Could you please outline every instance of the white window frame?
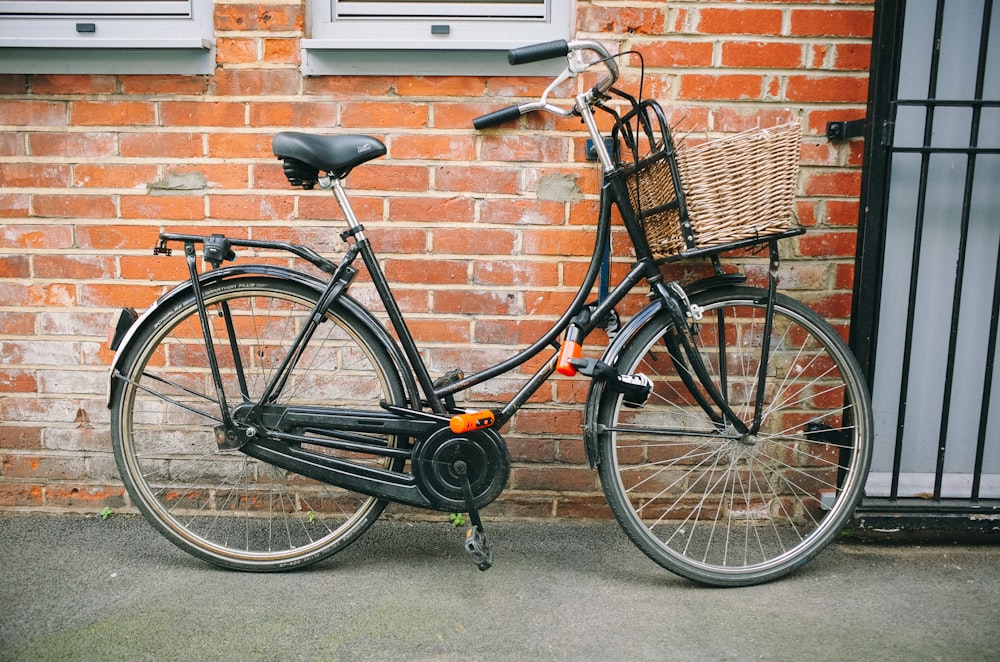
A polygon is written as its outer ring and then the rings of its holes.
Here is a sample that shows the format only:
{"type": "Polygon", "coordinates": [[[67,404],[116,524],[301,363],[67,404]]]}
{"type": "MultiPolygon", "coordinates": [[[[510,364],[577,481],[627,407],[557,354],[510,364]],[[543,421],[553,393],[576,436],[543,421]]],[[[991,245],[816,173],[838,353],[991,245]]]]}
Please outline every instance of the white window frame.
{"type": "Polygon", "coordinates": [[[0,0],[0,73],[120,73],[209,74],[215,69],[215,50],[212,0],[119,0],[91,2],[80,0],[0,0]]]}
{"type": "MultiPolygon", "coordinates": [[[[505,51],[516,47],[559,39],[570,39],[574,28],[576,0],[471,0],[306,0],[306,37],[302,41],[302,70],[305,75],[350,74],[411,75],[417,74],[490,75],[511,73],[505,51]]],[[[518,75],[560,71],[566,63],[543,62],[518,67],[518,75]]]]}

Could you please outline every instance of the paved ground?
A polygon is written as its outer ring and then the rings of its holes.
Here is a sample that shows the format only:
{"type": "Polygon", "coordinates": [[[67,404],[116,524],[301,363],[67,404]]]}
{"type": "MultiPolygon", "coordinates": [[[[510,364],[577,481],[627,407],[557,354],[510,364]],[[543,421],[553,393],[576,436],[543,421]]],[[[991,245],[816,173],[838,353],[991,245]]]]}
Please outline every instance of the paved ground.
{"type": "Polygon", "coordinates": [[[352,547],[330,560],[295,573],[259,575],[220,570],[177,550],[138,517],[0,516],[0,660],[497,660],[1000,660],[1000,547],[896,547],[838,543],[792,577],[760,587],[709,590],[677,578],[647,560],[612,523],[486,523],[497,559],[494,568],[483,574],[467,562],[461,548],[461,532],[442,524],[382,521],[352,547]]]}

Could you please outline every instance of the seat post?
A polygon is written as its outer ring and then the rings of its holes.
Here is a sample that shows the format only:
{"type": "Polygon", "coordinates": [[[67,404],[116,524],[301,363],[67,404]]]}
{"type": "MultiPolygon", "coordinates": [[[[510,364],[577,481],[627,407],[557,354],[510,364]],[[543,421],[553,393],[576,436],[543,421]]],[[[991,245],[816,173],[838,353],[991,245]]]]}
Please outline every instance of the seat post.
{"type": "Polygon", "coordinates": [[[331,188],[333,191],[337,202],[344,214],[350,230],[350,234],[355,237],[357,241],[363,241],[365,237],[363,232],[364,228],[358,220],[351,205],[343,185],[343,179],[331,176],[322,178],[319,183],[322,189],[331,188]]]}

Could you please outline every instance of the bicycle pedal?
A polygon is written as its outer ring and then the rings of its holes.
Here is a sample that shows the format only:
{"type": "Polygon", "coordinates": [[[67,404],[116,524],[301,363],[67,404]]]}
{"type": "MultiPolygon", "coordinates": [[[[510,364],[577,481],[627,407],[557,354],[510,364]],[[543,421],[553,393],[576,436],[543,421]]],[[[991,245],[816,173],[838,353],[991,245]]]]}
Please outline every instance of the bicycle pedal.
{"type": "Polygon", "coordinates": [[[480,527],[473,526],[467,529],[464,549],[470,556],[480,571],[485,571],[492,567],[493,560],[493,556],[492,552],[486,544],[485,535],[480,527]]]}

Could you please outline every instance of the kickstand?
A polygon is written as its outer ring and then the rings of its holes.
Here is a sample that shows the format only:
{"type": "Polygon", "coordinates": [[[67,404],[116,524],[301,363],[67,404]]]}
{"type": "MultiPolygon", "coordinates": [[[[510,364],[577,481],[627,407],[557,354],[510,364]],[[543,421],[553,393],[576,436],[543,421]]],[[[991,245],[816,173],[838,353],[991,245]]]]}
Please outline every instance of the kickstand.
{"type": "Polygon", "coordinates": [[[453,464],[453,469],[461,477],[463,492],[466,503],[471,524],[466,533],[464,548],[480,571],[485,571],[492,567],[493,555],[487,544],[481,520],[475,502],[468,476],[468,468],[465,460],[459,460],[453,464]]]}

